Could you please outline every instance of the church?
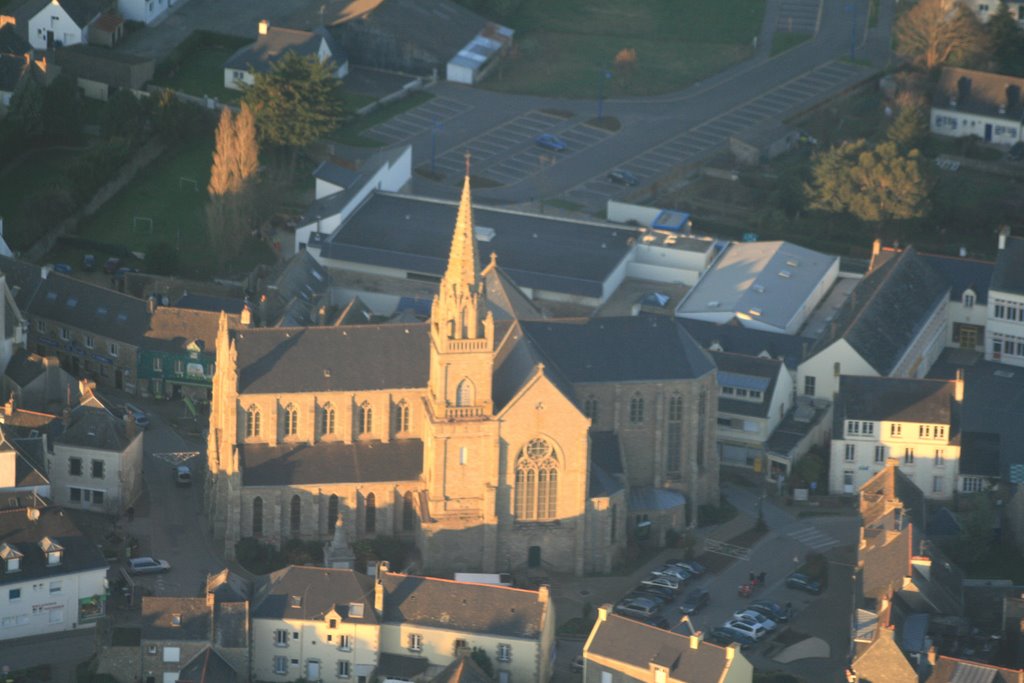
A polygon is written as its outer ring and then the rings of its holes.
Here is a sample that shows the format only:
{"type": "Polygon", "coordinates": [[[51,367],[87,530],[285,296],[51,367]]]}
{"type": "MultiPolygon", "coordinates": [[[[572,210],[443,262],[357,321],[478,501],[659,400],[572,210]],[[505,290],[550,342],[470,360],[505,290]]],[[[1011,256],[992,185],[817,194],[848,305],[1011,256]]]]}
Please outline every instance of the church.
{"type": "Polygon", "coordinates": [[[238,540],[249,536],[278,545],[289,539],[329,540],[339,515],[351,540],[386,535],[415,542],[423,572],[535,570],[577,574],[606,572],[621,563],[631,541],[661,542],[695,522],[698,505],[718,502],[718,457],[715,445],[718,388],[714,363],[675,319],[655,316],[546,320],[498,266],[499,253],[481,270],[467,174],[456,214],[449,259],[427,322],[230,330],[223,315],[219,326],[207,458],[206,509],[214,537],[230,557],[238,540]]]}

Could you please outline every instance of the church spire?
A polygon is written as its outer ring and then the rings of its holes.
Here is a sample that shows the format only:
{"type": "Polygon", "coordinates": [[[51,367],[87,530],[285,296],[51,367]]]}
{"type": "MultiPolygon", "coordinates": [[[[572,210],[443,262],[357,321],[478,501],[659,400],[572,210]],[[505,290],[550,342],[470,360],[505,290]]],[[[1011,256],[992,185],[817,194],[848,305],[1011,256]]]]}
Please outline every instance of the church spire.
{"type": "Polygon", "coordinates": [[[466,151],[466,171],[447,268],[443,282],[449,287],[467,285],[472,287],[477,283],[480,273],[478,252],[474,232],[472,214],[470,180],[470,152],[466,151]]]}

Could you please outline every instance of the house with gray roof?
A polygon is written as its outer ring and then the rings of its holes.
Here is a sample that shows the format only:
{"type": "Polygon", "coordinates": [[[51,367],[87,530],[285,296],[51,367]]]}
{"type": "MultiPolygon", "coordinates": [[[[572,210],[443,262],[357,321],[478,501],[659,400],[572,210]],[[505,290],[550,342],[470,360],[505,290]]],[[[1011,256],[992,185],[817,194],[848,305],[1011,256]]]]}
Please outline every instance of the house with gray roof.
{"type": "Polygon", "coordinates": [[[797,390],[800,394],[830,401],[838,390],[840,375],[858,375],[882,377],[924,377],[945,346],[950,285],[911,246],[873,267],[855,287],[828,324],[826,332],[814,343],[797,372],[797,390]]]}
{"type": "Polygon", "coordinates": [[[744,327],[796,335],[836,281],[839,271],[839,259],[788,242],[771,241],[767,242],[739,242],[729,244],[676,308],[676,316],[723,324],[735,319],[744,327]]]}
{"type": "Polygon", "coordinates": [[[158,680],[237,683],[250,680],[250,607],[247,584],[225,570],[217,574],[208,575],[202,597],[144,596],[141,603],[140,672],[118,671],[124,676],[151,676],[158,680]],[[229,587],[234,585],[242,586],[241,593],[229,587]]]}
{"type": "Polygon", "coordinates": [[[985,342],[985,359],[1024,368],[1024,237],[1010,235],[1009,227],[1003,227],[998,238],[998,251],[989,288],[985,342]]]}
{"type": "Polygon", "coordinates": [[[89,42],[89,30],[92,23],[99,19],[112,3],[105,0],[28,0],[7,11],[16,18],[16,25],[34,49],[45,50],[57,47],[65,47],[89,42]]]}
{"type": "Polygon", "coordinates": [[[265,19],[259,22],[257,40],[238,50],[228,58],[223,67],[225,88],[239,90],[255,83],[255,73],[269,73],[275,64],[287,54],[293,54],[306,58],[314,58],[323,63],[331,62],[333,75],[342,80],[348,73],[348,57],[341,45],[327,29],[319,28],[309,31],[273,26],[265,19]]]}
{"type": "Polygon", "coordinates": [[[937,657],[933,671],[925,683],[966,683],[975,681],[989,683],[1024,683],[1024,671],[1017,669],[1010,669],[989,664],[944,656],[937,657]]]}
{"type": "Polygon", "coordinates": [[[856,494],[867,480],[891,464],[896,464],[929,499],[948,500],[958,491],[964,385],[962,376],[952,380],[945,380],[842,375],[834,404],[831,448],[830,489],[832,493],[856,494]]]}
{"type": "Polygon", "coordinates": [[[736,644],[724,647],[705,642],[700,635],[685,635],[662,629],[614,614],[609,604],[598,608],[597,620],[583,648],[584,667],[583,683],[600,683],[611,680],[632,683],[646,683],[653,680],[680,683],[751,683],[753,679],[753,667],[736,644]]]}
{"type": "Polygon", "coordinates": [[[938,82],[935,87],[931,105],[930,131],[940,135],[955,137],[977,136],[987,142],[1009,146],[1021,140],[1021,123],[1024,116],[1024,102],[1021,97],[1024,79],[995,73],[946,66],[941,68],[938,82]]]}
{"type": "Polygon", "coordinates": [[[76,405],[80,397],[79,383],[76,379],[60,367],[59,359],[54,356],[41,356],[19,348],[8,363],[3,376],[3,395],[14,398],[16,406],[30,410],[57,414],[69,401],[76,405]]]}

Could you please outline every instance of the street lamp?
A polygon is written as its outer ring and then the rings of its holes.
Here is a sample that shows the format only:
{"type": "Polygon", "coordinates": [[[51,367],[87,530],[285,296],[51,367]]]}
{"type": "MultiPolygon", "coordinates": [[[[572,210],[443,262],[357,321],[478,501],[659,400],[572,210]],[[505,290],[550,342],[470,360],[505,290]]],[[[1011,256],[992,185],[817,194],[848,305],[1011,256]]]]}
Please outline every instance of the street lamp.
{"type": "Polygon", "coordinates": [[[597,102],[597,119],[601,119],[603,112],[604,91],[605,83],[606,81],[612,78],[612,73],[606,69],[602,69],[599,84],[597,102]]]}

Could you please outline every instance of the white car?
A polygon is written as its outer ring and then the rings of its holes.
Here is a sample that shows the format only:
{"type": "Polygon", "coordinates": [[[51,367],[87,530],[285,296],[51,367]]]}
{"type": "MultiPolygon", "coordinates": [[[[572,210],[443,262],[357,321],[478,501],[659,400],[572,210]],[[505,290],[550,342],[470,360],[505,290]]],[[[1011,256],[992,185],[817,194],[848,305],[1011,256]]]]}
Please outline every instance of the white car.
{"type": "Polygon", "coordinates": [[[725,627],[752,638],[759,641],[768,635],[768,629],[761,625],[737,619],[733,619],[724,624],[725,627]]]}
{"type": "Polygon", "coordinates": [[[746,609],[742,609],[735,612],[733,616],[734,620],[739,620],[761,625],[769,631],[774,631],[777,627],[776,623],[763,614],[754,610],[746,609]]]}
{"type": "Polygon", "coordinates": [[[690,578],[690,574],[685,570],[679,567],[672,565],[666,565],[661,568],[653,571],[652,574],[659,576],[664,576],[683,582],[687,581],[690,578]]]}
{"type": "Polygon", "coordinates": [[[680,588],[681,582],[677,579],[665,576],[660,576],[652,575],[641,582],[642,585],[657,586],[667,588],[673,591],[678,591],[680,588]]]}
{"type": "Polygon", "coordinates": [[[128,560],[128,572],[133,575],[157,573],[163,573],[170,570],[170,563],[165,560],[161,560],[151,557],[137,557],[128,560]]]}

